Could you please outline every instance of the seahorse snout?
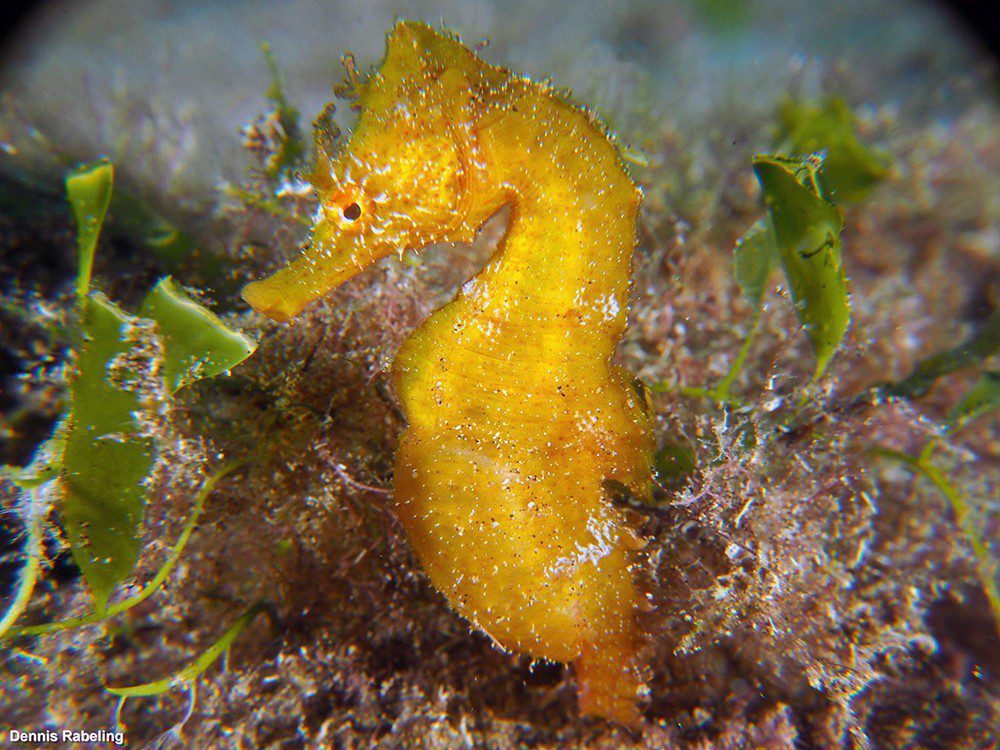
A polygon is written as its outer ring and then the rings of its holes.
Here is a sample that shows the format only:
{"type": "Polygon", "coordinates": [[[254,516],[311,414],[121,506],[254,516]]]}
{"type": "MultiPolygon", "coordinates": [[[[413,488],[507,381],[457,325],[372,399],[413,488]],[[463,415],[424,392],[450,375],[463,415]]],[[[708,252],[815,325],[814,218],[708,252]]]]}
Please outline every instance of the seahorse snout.
{"type": "Polygon", "coordinates": [[[241,297],[255,310],[279,322],[288,322],[302,309],[289,303],[287,299],[270,279],[260,281],[251,283],[245,286],[241,293],[241,297]]]}

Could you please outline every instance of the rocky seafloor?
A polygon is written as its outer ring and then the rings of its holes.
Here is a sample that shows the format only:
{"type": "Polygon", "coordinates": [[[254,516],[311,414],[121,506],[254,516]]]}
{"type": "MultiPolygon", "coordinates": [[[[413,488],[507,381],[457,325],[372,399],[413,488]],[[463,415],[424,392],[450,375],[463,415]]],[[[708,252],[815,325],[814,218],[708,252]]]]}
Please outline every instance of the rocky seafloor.
{"type": "MultiPolygon", "coordinates": [[[[119,717],[133,746],[277,748],[392,747],[990,748],[1000,742],[1000,639],[973,552],[946,499],[927,478],[872,453],[878,447],[914,454],[939,438],[938,458],[995,561],[1000,527],[1000,425],[989,415],[942,436],[948,414],[983,370],[997,370],[997,355],[942,378],[920,398],[877,398],[873,384],[905,378],[918,363],[974,334],[1000,307],[1000,145],[996,63],[935,6],[919,3],[582,3],[569,10],[555,3],[321,3],[51,3],[4,51],[0,127],[0,448],[3,463],[24,464],[66,407],[71,344],[52,323],[70,317],[76,268],[74,231],[62,192],[62,173],[73,164],[106,155],[116,163],[117,183],[190,237],[197,252],[170,257],[151,251],[135,224],[112,214],[95,262],[95,283],[130,309],[164,272],[202,293],[229,324],[260,335],[259,351],[229,374],[181,391],[159,417],[161,449],[151,478],[136,586],[150,579],[182,527],[200,482],[226,459],[247,463],[219,483],[178,565],[160,592],[112,622],[9,643],[0,654],[0,729],[110,728],[117,700],[103,689],[167,676],[204,650],[251,602],[267,600],[277,617],[257,620],[192,689],[127,701],[119,717]],[[267,111],[268,71],[258,45],[268,40],[284,76],[288,98],[309,119],[330,98],[345,48],[365,69],[377,63],[394,14],[445,24],[470,44],[488,36],[485,58],[571,88],[643,157],[632,169],[644,192],[627,333],[618,359],[656,391],[657,445],[687,447],[695,469],[662,481],[653,505],[637,506],[647,543],[638,572],[652,602],[642,618],[650,686],[641,733],[577,715],[573,670],[499,650],[453,611],[420,570],[391,507],[392,456],[403,425],[386,372],[400,341],[484,262],[503,232],[503,215],[491,220],[472,247],[440,247],[379,265],[282,325],[251,312],[238,298],[239,287],[294,256],[308,231],[311,197],[275,193],[240,130],[267,111]],[[732,391],[740,403],[726,408],[679,390],[723,378],[746,337],[753,314],[732,275],[732,246],[763,213],[750,157],[772,148],[776,107],[786,97],[842,96],[855,112],[860,137],[891,155],[891,172],[865,199],[845,207],[844,257],[853,313],[850,330],[827,375],[812,388],[810,345],[778,275],[766,295],[763,323],[732,391]]],[[[90,599],[51,516],[46,569],[23,621],[42,622],[88,611],[90,599]]],[[[1,590],[5,602],[19,567],[22,528],[12,484],[3,484],[1,590]]]]}

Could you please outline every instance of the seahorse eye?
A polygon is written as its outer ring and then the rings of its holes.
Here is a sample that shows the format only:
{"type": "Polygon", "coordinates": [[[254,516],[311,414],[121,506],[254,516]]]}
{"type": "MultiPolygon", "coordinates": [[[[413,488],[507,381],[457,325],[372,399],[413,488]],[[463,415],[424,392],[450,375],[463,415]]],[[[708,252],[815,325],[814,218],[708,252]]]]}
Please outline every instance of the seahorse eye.
{"type": "Polygon", "coordinates": [[[361,215],[361,207],[356,201],[343,208],[342,214],[345,219],[352,222],[357,220],[361,215]]]}

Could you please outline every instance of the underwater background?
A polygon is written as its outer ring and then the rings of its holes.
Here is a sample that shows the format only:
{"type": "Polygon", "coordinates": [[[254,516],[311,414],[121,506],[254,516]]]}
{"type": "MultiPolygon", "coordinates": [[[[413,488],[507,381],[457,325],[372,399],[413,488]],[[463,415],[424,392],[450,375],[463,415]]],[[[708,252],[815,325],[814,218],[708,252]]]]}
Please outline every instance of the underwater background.
{"type": "MultiPolygon", "coordinates": [[[[141,512],[137,563],[111,600],[127,600],[175,560],[156,592],[110,619],[39,635],[9,630],[0,643],[0,732],[113,728],[118,721],[133,747],[763,747],[990,748],[998,742],[1000,683],[997,583],[1000,519],[1000,229],[1000,138],[996,59],[942,6],[926,2],[353,2],[42,2],[0,51],[0,463],[37,468],[31,477],[7,470],[0,486],[0,602],[22,606],[16,628],[87,615],[94,602],[74,559],[60,482],[37,469],[41,446],[80,397],[71,382],[87,360],[77,320],[80,239],[63,180],[79,163],[114,162],[113,196],[94,256],[91,286],[126,311],[148,310],[148,291],[169,274],[183,291],[163,292],[213,311],[228,343],[247,348],[212,371],[163,387],[164,354],[136,347],[134,370],[147,464],[131,479],[103,478],[134,485],[141,512]],[[295,176],[309,163],[309,126],[345,77],[341,56],[350,50],[362,75],[377,65],[396,16],[442,25],[490,62],[569,89],[613,131],[643,195],[627,332],[617,359],[650,388],[656,419],[658,491],[652,504],[633,505],[648,543],[638,566],[651,606],[642,615],[649,683],[640,733],[577,714],[572,669],[500,650],[449,608],[417,564],[390,502],[392,458],[403,423],[386,371],[403,339],[491,256],[506,217],[490,220],[470,248],[443,247],[378,265],[283,325],[248,310],[238,290],[296,255],[309,232],[316,200],[295,176]],[[857,192],[841,191],[843,259],[852,321],[825,374],[814,381],[815,354],[785,278],[776,268],[755,298],[733,267],[733,250],[767,212],[751,160],[759,153],[837,153],[841,146],[857,192]],[[170,678],[228,632],[234,633],[230,654],[151,696],[119,700],[104,688],[170,678]],[[38,570],[29,598],[18,594],[32,558],[38,570]]],[[[334,119],[345,132],[353,125],[352,102],[339,100],[334,119]]]]}

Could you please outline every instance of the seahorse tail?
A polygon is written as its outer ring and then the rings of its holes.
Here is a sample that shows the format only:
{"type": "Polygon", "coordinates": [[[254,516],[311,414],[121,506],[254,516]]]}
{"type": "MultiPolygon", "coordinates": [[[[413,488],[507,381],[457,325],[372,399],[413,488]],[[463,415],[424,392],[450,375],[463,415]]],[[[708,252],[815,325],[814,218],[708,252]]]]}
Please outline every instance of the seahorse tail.
{"type": "Polygon", "coordinates": [[[630,727],[640,726],[641,718],[638,703],[645,688],[639,657],[639,638],[633,617],[623,630],[598,636],[596,640],[585,644],[581,654],[574,662],[578,686],[579,709],[581,714],[608,718],[630,727]]]}

